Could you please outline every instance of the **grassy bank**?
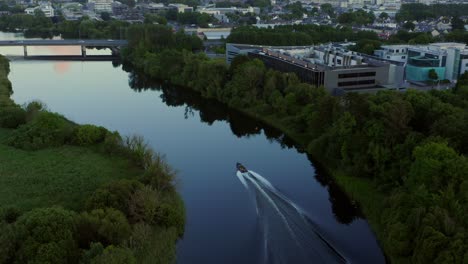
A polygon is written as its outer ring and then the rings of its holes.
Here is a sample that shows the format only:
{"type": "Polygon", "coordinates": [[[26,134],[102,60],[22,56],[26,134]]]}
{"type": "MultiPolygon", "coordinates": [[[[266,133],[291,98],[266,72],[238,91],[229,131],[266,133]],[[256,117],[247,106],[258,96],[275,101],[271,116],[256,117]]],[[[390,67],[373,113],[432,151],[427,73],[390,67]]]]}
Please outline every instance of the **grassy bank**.
{"type": "MultiPolygon", "coordinates": [[[[98,187],[119,179],[130,179],[141,174],[142,170],[124,158],[118,157],[110,157],[85,147],[73,146],[64,146],[34,151],[26,151],[5,145],[0,143],[0,193],[0,204],[16,207],[23,211],[28,211],[35,208],[55,205],[74,210],[81,210],[85,201],[98,187]]],[[[5,131],[0,131],[0,139],[5,136],[5,131]]]]}
{"type": "Polygon", "coordinates": [[[41,103],[35,102],[20,107],[10,99],[12,92],[11,84],[8,79],[9,62],[0,55],[0,263],[114,263],[118,264],[145,263],[174,263],[176,258],[175,243],[184,232],[185,218],[184,205],[174,186],[175,173],[162,157],[154,152],[141,137],[122,137],[116,132],[112,132],[102,127],[75,124],[59,114],[47,111],[41,103]]]}

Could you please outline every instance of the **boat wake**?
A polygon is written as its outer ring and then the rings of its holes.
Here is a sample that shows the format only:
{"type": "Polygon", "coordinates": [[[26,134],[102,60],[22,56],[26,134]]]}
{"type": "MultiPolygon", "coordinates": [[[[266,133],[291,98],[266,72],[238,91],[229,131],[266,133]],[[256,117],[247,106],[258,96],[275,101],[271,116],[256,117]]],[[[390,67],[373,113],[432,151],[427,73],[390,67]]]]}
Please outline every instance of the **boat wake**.
{"type": "Polygon", "coordinates": [[[260,225],[263,235],[264,248],[263,263],[293,263],[297,264],[306,263],[347,263],[346,259],[320,234],[317,225],[310,220],[301,209],[276,189],[272,185],[269,181],[252,171],[242,173],[238,170],[237,175],[242,184],[255,195],[256,207],[260,225]]]}

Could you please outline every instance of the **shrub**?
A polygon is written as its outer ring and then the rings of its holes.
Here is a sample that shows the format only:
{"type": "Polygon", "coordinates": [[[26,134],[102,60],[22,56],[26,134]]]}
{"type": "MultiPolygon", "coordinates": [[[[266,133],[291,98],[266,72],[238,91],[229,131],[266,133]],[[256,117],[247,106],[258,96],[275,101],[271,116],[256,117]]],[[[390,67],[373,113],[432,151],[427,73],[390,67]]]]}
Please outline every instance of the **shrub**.
{"type": "Polygon", "coordinates": [[[134,228],[131,236],[128,241],[128,246],[134,253],[138,263],[147,264],[157,264],[176,263],[176,251],[175,242],[178,238],[177,233],[175,228],[155,228],[144,223],[134,224],[134,228]]]}
{"type": "Polygon", "coordinates": [[[83,212],[78,219],[78,240],[81,246],[88,246],[90,242],[100,242],[104,245],[116,244],[116,245],[121,243],[131,235],[131,229],[129,224],[123,213],[113,208],[107,208],[103,209],[96,209],[90,212],[83,212]]]}
{"type": "Polygon", "coordinates": [[[13,225],[0,221],[0,262],[1,264],[12,263],[13,261],[17,243],[17,236],[15,231],[13,225]]]}
{"type": "Polygon", "coordinates": [[[70,141],[73,130],[74,124],[69,121],[59,114],[47,112],[41,112],[30,122],[21,126],[13,132],[12,136],[7,141],[8,144],[15,147],[30,150],[35,150],[50,147],[60,146],[70,141]]]}
{"type": "Polygon", "coordinates": [[[7,223],[13,223],[20,217],[21,213],[21,212],[18,208],[14,207],[5,207],[7,208],[3,208],[0,212],[0,222],[3,221],[4,221],[7,223]]]}
{"type": "Polygon", "coordinates": [[[175,227],[176,231],[179,236],[183,235],[185,223],[185,211],[183,202],[176,192],[166,192],[164,196],[155,189],[149,186],[145,186],[134,193],[129,202],[129,218],[132,223],[144,223],[166,227],[175,227]]]}
{"type": "Polygon", "coordinates": [[[26,113],[21,107],[13,106],[9,106],[2,109],[0,109],[0,127],[5,128],[12,128],[14,129],[18,127],[26,122],[26,113]]]}
{"type": "Polygon", "coordinates": [[[92,242],[89,249],[83,252],[82,258],[81,259],[80,264],[90,264],[93,259],[98,256],[102,254],[104,250],[104,248],[102,244],[98,242],[96,243],[92,242]]]}
{"type": "Polygon", "coordinates": [[[143,183],[149,185],[158,190],[171,190],[174,186],[174,180],[176,176],[176,173],[165,160],[164,156],[156,154],[153,159],[149,164],[146,169],[143,175],[142,180],[143,183]]]}
{"type": "Polygon", "coordinates": [[[170,193],[160,204],[157,212],[156,219],[156,224],[166,227],[174,227],[176,230],[178,236],[182,236],[184,234],[185,226],[185,209],[183,201],[179,195],[175,191],[170,193]]]}
{"type": "Polygon", "coordinates": [[[115,181],[101,187],[94,192],[87,200],[85,206],[87,210],[91,210],[108,207],[117,209],[124,213],[125,215],[129,215],[128,205],[129,203],[129,199],[134,192],[139,189],[143,186],[140,182],[133,180],[126,180],[125,179],[121,180],[115,181]]]}
{"type": "Polygon", "coordinates": [[[123,152],[123,143],[122,139],[120,135],[117,131],[113,132],[107,131],[106,135],[105,136],[103,145],[104,149],[105,152],[109,154],[118,154],[123,152]]]}
{"type": "Polygon", "coordinates": [[[154,152],[148,145],[141,136],[134,136],[130,137],[126,137],[124,145],[127,149],[128,154],[133,161],[137,163],[137,165],[145,169],[150,166],[154,156],[154,152]]]}
{"type": "Polygon", "coordinates": [[[59,207],[35,209],[25,214],[19,218],[16,224],[17,233],[18,237],[18,241],[21,241],[16,256],[17,263],[74,263],[79,253],[78,249],[74,240],[74,235],[76,231],[75,219],[76,215],[72,212],[59,207]]]}
{"type": "Polygon", "coordinates": [[[32,101],[25,107],[26,115],[26,122],[28,122],[34,119],[41,111],[45,111],[46,109],[46,105],[43,103],[39,101],[32,101]]]}
{"type": "Polygon", "coordinates": [[[145,186],[135,192],[131,197],[129,203],[129,218],[132,223],[145,222],[143,223],[154,224],[156,221],[156,217],[158,212],[159,206],[159,193],[154,189],[149,186],[145,186]]]}
{"type": "Polygon", "coordinates": [[[91,262],[93,264],[110,264],[108,263],[117,264],[136,264],[137,262],[131,250],[127,248],[117,247],[111,245],[104,250],[102,254],[94,258],[91,262]]]}
{"type": "Polygon", "coordinates": [[[81,125],[75,129],[75,132],[73,136],[73,143],[83,146],[92,145],[100,143],[104,141],[107,133],[108,132],[105,128],[92,125],[81,125]]]}

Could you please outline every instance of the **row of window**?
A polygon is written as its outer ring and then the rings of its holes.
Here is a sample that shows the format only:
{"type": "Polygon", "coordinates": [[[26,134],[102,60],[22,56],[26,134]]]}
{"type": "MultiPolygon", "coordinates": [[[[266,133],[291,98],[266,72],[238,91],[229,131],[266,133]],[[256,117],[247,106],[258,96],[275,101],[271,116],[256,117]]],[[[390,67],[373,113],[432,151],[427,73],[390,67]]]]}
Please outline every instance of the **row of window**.
{"type": "Polygon", "coordinates": [[[363,80],[359,81],[355,81],[341,82],[338,83],[338,87],[351,86],[360,85],[364,85],[375,84],[375,80],[363,80]]]}
{"type": "Polygon", "coordinates": [[[376,72],[355,72],[357,73],[352,73],[340,74],[339,73],[338,78],[342,79],[345,78],[349,78],[364,77],[368,77],[375,76],[376,74],[376,72]]]}

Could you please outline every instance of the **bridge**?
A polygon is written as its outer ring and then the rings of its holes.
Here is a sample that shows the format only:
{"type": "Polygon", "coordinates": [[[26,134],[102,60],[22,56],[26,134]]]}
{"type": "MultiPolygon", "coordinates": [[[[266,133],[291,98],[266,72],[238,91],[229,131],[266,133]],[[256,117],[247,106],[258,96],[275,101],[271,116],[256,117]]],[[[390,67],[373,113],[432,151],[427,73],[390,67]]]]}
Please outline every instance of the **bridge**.
{"type": "MultiPolygon", "coordinates": [[[[81,46],[81,57],[86,58],[86,47],[106,47],[111,49],[113,54],[117,54],[120,48],[129,44],[126,40],[114,40],[110,39],[104,40],[87,39],[87,40],[76,39],[58,40],[50,40],[47,39],[43,40],[6,40],[0,41],[0,46],[24,46],[24,57],[28,57],[27,48],[29,46],[81,46]]],[[[54,56],[58,58],[62,56],[54,56]]],[[[50,57],[55,57],[53,56],[47,56],[50,57]]]]}

